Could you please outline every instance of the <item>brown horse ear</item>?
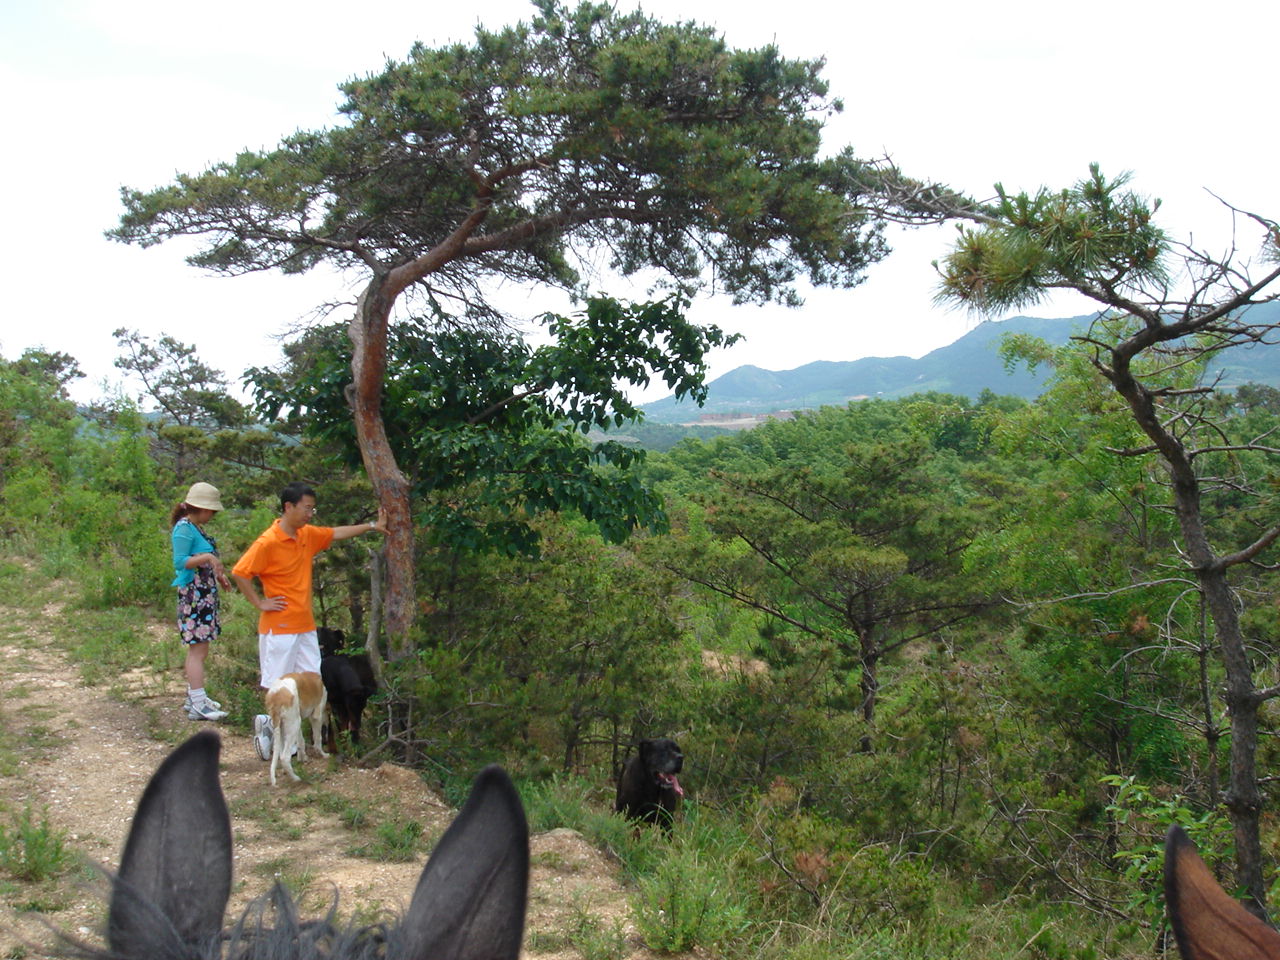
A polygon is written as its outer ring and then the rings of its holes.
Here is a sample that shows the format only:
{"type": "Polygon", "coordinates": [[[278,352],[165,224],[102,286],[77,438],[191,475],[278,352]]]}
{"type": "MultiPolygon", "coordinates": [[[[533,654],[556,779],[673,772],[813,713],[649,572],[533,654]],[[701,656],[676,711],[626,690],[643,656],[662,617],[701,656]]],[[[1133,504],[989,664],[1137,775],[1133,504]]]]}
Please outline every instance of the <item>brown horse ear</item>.
{"type": "Polygon", "coordinates": [[[1223,890],[1198,854],[1194,844],[1180,827],[1172,826],[1166,838],[1164,880],[1168,914],[1183,960],[1280,960],[1280,933],[1250,913],[1223,890]]]}

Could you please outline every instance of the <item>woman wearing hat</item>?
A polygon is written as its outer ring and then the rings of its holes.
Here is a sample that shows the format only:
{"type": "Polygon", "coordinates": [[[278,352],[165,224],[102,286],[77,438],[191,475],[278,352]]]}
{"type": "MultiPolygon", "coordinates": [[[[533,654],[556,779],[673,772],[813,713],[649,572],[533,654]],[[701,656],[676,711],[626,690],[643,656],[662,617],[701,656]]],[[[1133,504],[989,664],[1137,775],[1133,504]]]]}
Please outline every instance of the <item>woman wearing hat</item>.
{"type": "Polygon", "coordinates": [[[176,575],[172,585],[178,588],[177,618],[180,637],[187,647],[184,671],[188,686],[188,693],[183,708],[190,720],[219,720],[228,716],[219,703],[208,698],[204,689],[204,664],[211,641],[219,636],[219,587],[231,587],[223,565],[217,554],[216,542],[202,528],[222,507],[219,491],[210,484],[198,482],[191,486],[184,501],[176,505],[171,515],[173,562],[176,575]]]}

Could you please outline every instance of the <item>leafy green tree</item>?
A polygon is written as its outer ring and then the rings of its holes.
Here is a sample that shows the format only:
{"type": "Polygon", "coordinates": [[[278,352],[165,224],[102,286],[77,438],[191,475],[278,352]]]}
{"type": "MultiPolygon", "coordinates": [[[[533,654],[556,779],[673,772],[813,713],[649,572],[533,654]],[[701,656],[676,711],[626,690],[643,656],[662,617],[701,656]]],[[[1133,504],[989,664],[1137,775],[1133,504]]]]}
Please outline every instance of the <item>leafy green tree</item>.
{"type": "Polygon", "coordinates": [[[707,501],[706,525],[718,543],[705,543],[665,561],[693,582],[788,625],[832,653],[831,667],[839,674],[856,673],[858,690],[852,703],[863,719],[862,750],[871,751],[883,660],[912,641],[934,638],[979,612],[988,602],[973,578],[963,577],[962,555],[981,526],[980,513],[940,476],[928,472],[929,453],[916,441],[847,443],[841,450],[842,466],[830,469],[792,465],[751,474],[717,473],[720,490],[707,501]]]}
{"type": "Polygon", "coordinates": [[[50,519],[54,513],[52,491],[73,474],[72,454],[78,430],[83,423],[67,395],[66,385],[80,374],[74,358],[31,348],[15,361],[0,360],[0,504],[6,526],[50,519]]]}
{"type": "MultiPolygon", "coordinates": [[[[1199,699],[1192,677],[1198,668],[1182,628],[1196,623],[1197,596],[1193,581],[1162,568],[1176,545],[1176,523],[1161,504],[1162,487],[1149,459],[1115,457],[1113,450],[1140,442],[1140,434],[1126,408],[1075,343],[1054,349],[1036,338],[1013,337],[1001,346],[1006,358],[1053,368],[1045,393],[1034,403],[1002,413],[993,426],[991,443],[998,452],[1024,470],[1018,518],[982,540],[970,553],[973,565],[1000,566],[1004,596],[1017,604],[1026,656],[1018,661],[1027,704],[1060,725],[1063,737],[1077,749],[1094,755],[1109,775],[1129,775],[1136,769],[1146,781],[1174,782],[1196,747],[1182,731],[1205,724],[1194,709],[1199,699]]],[[[1205,767],[1212,772],[1214,752],[1210,743],[1205,767]]]]}
{"type": "MultiPolygon", "coordinates": [[[[218,463],[219,459],[246,460],[246,448],[261,448],[268,437],[254,425],[248,408],[229,394],[226,376],[198,359],[196,348],[163,334],[156,341],[136,331],[120,328],[113,333],[120,351],[114,365],[141,385],[143,392],[137,399],[150,408],[146,424],[151,434],[157,461],[169,470],[179,485],[196,476],[214,480],[224,472],[218,463]]],[[[110,406],[97,405],[94,412],[98,419],[109,420],[118,412],[110,406]]]]}
{"type": "Polygon", "coordinates": [[[0,360],[0,529],[41,558],[53,575],[70,575],[70,567],[83,557],[92,561],[74,568],[87,603],[107,607],[153,599],[168,581],[164,539],[158,533],[164,515],[141,416],[124,406],[112,426],[87,423],[67,396],[67,386],[79,373],[75,361],[66,355],[31,349],[14,362],[0,360]]]}
{"type": "Polygon", "coordinates": [[[85,376],[74,357],[60,352],[50,352],[40,348],[28,348],[12,366],[13,372],[18,375],[56,384],[58,398],[65,400],[70,399],[68,387],[72,382],[85,376]]]}
{"type": "MultiPolygon", "coordinates": [[[[536,555],[539,539],[533,519],[544,512],[575,511],[597,526],[607,541],[622,542],[638,525],[658,529],[666,524],[661,502],[639,472],[645,451],[606,438],[589,442],[584,436],[589,430],[606,431],[642,414],[624,393],[624,384],[646,384],[650,376],[660,376],[678,396],[705,397],[706,350],[736,341],[714,326],[700,327],[686,321],[680,298],[631,306],[598,296],[576,315],[544,317],[553,341],[534,349],[521,337],[499,331],[444,328],[423,320],[406,321],[391,331],[387,353],[397,376],[387,382],[384,418],[388,440],[436,543],[467,550],[536,555]]],[[[358,450],[346,401],[351,347],[338,327],[312,331],[305,348],[293,351],[294,362],[287,374],[253,369],[260,409],[270,419],[286,410],[304,432],[348,453],[354,466],[358,450]]]]}
{"type": "Polygon", "coordinates": [[[1280,413],[1280,389],[1266,384],[1246,383],[1238,387],[1234,394],[1233,403],[1244,412],[1260,409],[1272,414],[1280,413]]]}
{"type": "Polygon", "coordinates": [[[655,469],[664,477],[665,489],[686,492],[709,489],[706,479],[712,472],[757,473],[779,466],[839,468],[844,462],[844,448],[849,443],[904,439],[912,433],[907,410],[915,401],[875,400],[853,402],[843,407],[830,406],[807,412],[791,420],[770,420],[749,430],[733,432],[720,431],[718,435],[704,442],[691,439],[674,447],[668,454],[653,458],[655,469]]]}
{"type": "Polygon", "coordinates": [[[540,557],[484,555],[450,546],[431,546],[419,552],[420,615],[416,628],[420,643],[415,655],[387,665],[388,703],[395,735],[411,750],[421,748],[437,763],[504,752],[509,757],[528,757],[535,768],[546,771],[602,768],[620,756],[636,727],[658,719],[664,728],[688,715],[688,702],[674,692],[676,678],[686,671],[677,612],[682,601],[669,576],[640,563],[625,549],[608,545],[581,519],[545,514],[535,521],[541,545],[540,557]]]}
{"type": "Polygon", "coordinates": [[[533,23],[476,33],[475,42],[432,49],[419,45],[377,74],[343,84],[345,126],[293,134],[274,150],[247,153],[153,191],[123,190],[125,213],[111,237],[146,246],[184,235],[208,238],[190,263],[229,274],[275,269],[298,273],[326,261],[368,277],[348,329],[353,349],[351,403],[365,469],[389,516],[387,626],[394,636],[406,636],[414,615],[410,482],[400,468],[383,418],[390,328],[402,297],[453,305],[475,322],[498,317],[489,293],[504,279],[576,289],[582,280],[574,265],[603,250],[613,268],[625,274],[653,270],[687,290],[707,279],[739,301],[796,301],[795,281],[851,286],[884,250],[877,224],[856,201],[865,167],[850,154],[818,155],[823,119],[842,105],[828,98],[820,61],[788,61],[774,48],[733,51],[709,28],[690,23],[670,25],[602,4],[585,3],[573,10],[541,0],[533,23]]]}
{"type": "Polygon", "coordinates": [[[1271,462],[1280,451],[1262,438],[1235,439],[1224,435],[1212,402],[1213,384],[1187,384],[1186,371],[1228,347],[1273,339],[1280,324],[1270,305],[1279,298],[1280,227],[1272,220],[1239,211],[1232,212],[1261,229],[1262,266],[1233,257],[1220,257],[1173,240],[1154,222],[1159,205],[1125,189],[1126,177],[1107,180],[1094,165],[1088,177],[1068,189],[1011,195],[997,186],[998,200],[983,209],[957,202],[942,214],[978,221],[964,231],[943,264],[940,297],[984,311],[1030,306],[1055,289],[1071,289],[1094,299],[1104,311],[1079,341],[1087,349],[1092,365],[1122,400],[1142,436],[1140,442],[1116,447],[1119,457],[1158,459],[1168,477],[1169,505],[1178,520],[1184,561],[1205,599],[1225,673],[1224,700],[1231,723],[1229,780],[1224,800],[1236,834],[1237,880],[1258,913],[1266,912],[1259,827],[1263,801],[1257,774],[1259,715],[1263,704],[1280,694],[1280,686],[1258,686],[1241,621],[1242,598],[1232,580],[1251,565],[1272,561],[1280,526],[1271,517],[1227,540],[1216,537],[1207,503],[1216,491],[1230,490],[1269,501],[1270,491],[1239,465],[1253,456],[1271,462]]]}
{"type": "Polygon", "coordinates": [[[531,725],[555,729],[565,772],[606,756],[615,766],[634,737],[653,735],[645,724],[657,720],[661,726],[686,716],[687,708],[672,691],[686,654],[679,641],[678,595],[671,578],[640,563],[623,549],[609,547],[567,525],[551,524],[548,528],[546,562],[515,561],[494,582],[501,585],[501,599],[488,610],[496,618],[486,631],[493,637],[505,636],[509,668],[528,689],[531,725]]]}

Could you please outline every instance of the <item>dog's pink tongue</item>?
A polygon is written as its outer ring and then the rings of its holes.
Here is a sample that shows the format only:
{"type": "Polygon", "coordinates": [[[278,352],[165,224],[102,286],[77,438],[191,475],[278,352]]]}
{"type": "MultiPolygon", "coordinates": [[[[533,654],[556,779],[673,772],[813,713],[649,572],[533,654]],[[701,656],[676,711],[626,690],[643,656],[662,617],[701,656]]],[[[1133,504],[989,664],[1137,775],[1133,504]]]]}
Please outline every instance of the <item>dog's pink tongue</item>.
{"type": "Polygon", "coordinates": [[[683,796],[684,792],[677,778],[674,774],[661,774],[662,781],[668,784],[675,792],[679,796],[683,796]]]}

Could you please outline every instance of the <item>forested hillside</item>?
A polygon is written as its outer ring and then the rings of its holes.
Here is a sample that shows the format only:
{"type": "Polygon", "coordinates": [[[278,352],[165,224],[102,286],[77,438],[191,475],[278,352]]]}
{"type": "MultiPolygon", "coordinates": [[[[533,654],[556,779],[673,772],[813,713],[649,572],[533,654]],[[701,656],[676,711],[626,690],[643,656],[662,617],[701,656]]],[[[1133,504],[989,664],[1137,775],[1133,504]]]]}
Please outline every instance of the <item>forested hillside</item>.
{"type": "MultiPolygon", "coordinates": [[[[343,84],[335,121],[147,187],[126,187],[110,239],[144,248],[175,241],[191,265],[228,276],[340,272],[355,302],[316,312],[285,345],[280,365],[243,372],[247,403],[181,339],[116,330],[121,392],[72,405],[78,358],[34,348],[0,364],[0,530],[6,598],[45,597],[52,582],[84,621],[64,650],[100,683],[173,666],[142,632],[173,609],[168,517],[193,480],[216,485],[225,508],[210,521],[224,557],[236,559],[275,516],[286,481],[310,482],[326,526],[376,519],[384,539],[338,543],[317,561],[316,613],[370,655],[379,683],[360,750],[348,743],[341,762],[407,764],[453,800],[479,767],[497,761],[509,769],[541,830],[568,826],[619,866],[628,924],[605,929],[571,903],[571,931],[526,937],[527,955],[568,949],[588,960],[675,954],[764,960],[1134,958],[1165,952],[1161,837],[1180,824],[1247,909],[1264,918],[1277,896],[1277,606],[1280,389],[1253,380],[1247,363],[1280,339],[1280,224],[1227,205],[1232,240],[1218,253],[1166,232],[1153,201],[1092,163],[1076,182],[1010,192],[999,181],[979,199],[824,140],[824,124],[845,108],[822,76],[823,59],[789,59],[773,46],[734,50],[714,28],[602,4],[537,1],[532,19],[435,48],[422,44],[343,84]],[[635,390],[661,381],[677,399],[706,403],[709,354],[739,337],[688,318],[697,293],[800,308],[809,288],[853,289],[887,255],[891,226],[958,226],[936,268],[937,300],[991,317],[1033,309],[1066,290],[1098,309],[1067,341],[1018,333],[1001,341],[999,360],[1038,386],[1025,397],[961,387],[970,359],[937,360],[901,395],[855,387],[836,401],[735,435],[685,439],[656,454],[634,442],[635,390]],[[642,737],[674,737],[684,750],[686,798],[670,832],[635,830],[610,812],[611,782],[642,737]],[[542,314],[537,335],[516,326],[502,304],[552,289],[575,311],[542,314]],[[655,292],[647,303],[589,292],[621,275],[655,292]]],[[[242,734],[258,711],[255,612],[233,595],[206,682],[242,734]]],[[[0,811],[0,868],[17,880],[49,831],[30,804],[0,811]]],[[[422,839],[374,798],[356,809],[337,799],[343,818],[384,814],[387,844],[422,839]]],[[[41,897],[0,884],[14,909],[41,910],[41,897]]]]}
{"type": "MultiPolygon", "coordinates": [[[[1197,590],[1177,573],[1180,546],[1160,470],[1112,451],[1138,443],[1131,420],[1067,347],[1052,358],[1053,385],[1039,402],[988,395],[978,402],[940,394],[831,407],[710,442],[688,441],[638,464],[639,480],[662,497],[666,522],[612,545],[576,511],[529,513],[521,550],[503,548],[512,518],[482,496],[465,508],[474,535],[424,528],[418,567],[421,613],[410,657],[388,660],[366,753],[415,765],[453,795],[483,762],[502,761],[527,791],[560,798],[561,824],[587,830],[604,815],[609,780],[636,736],[671,735],[685,748],[687,800],[665,859],[631,865],[635,896],[652,908],[649,947],[733,956],[856,956],[1135,957],[1156,952],[1161,923],[1157,844],[1170,820],[1185,824],[1213,860],[1229,855],[1231,840],[1217,797],[1225,774],[1219,668],[1209,650],[1197,590]]],[[[64,392],[76,373],[74,358],[34,352],[0,367],[0,512],[4,553],[80,585],[85,612],[138,607],[164,615],[172,601],[165,524],[169,508],[193,478],[217,484],[228,508],[214,523],[222,551],[234,559],[273,515],[273,493],[283,480],[301,476],[318,487],[324,517],[344,521],[367,515],[373,498],[339,438],[309,438],[298,421],[272,420],[231,400],[220,376],[179,344],[121,337],[123,366],[142,353],[159,359],[146,404],[172,413],[150,418],[119,397],[78,413],[64,392]]],[[[364,636],[372,602],[368,553],[335,548],[317,566],[323,622],[364,636]]],[[[226,641],[211,658],[211,685],[245,729],[255,711],[253,612],[230,598],[226,641]]],[[[1222,438],[1254,437],[1280,426],[1280,396],[1252,386],[1215,399],[1211,412],[1222,438]]],[[[1251,649],[1267,663],[1276,643],[1273,581],[1262,563],[1240,582],[1251,649]]],[[[1257,525],[1269,507],[1235,483],[1208,492],[1214,527],[1230,535],[1257,525]]],[[[1275,768],[1274,740],[1262,741],[1261,767],[1275,768]]],[[[466,485],[432,495],[458,506],[466,485]]]]}
{"type": "MultiPolygon", "coordinates": [[[[925,392],[949,393],[975,399],[985,391],[1033,400],[1046,386],[1047,371],[1006,364],[999,347],[1009,335],[1034,336],[1058,347],[1088,329],[1094,315],[1067,318],[1039,318],[1020,316],[981,322],[957,340],[916,359],[905,357],[866,357],[855,360],[819,360],[787,371],[765,370],[750,366],[739,367],[707,383],[707,398],[702,406],[668,397],[643,405],[649,423],[638,436],[661,444],[662,424],[695,423],[706,414],[757,415],[845,403],[852,399],[898,399],[925,392]]],[[[1209,363],[1209,376],[1232,388],[1248,383],[1280,387],[1280,347],[1267,342],[1236,346],[1215,356],[1209,363]]],[[[1270,303],[1251,308],[1254,323],[1273,324],[1280,320],[1280,304],[1270,303]]],[[[832,318],[832,323],[848,322],[841,318],[832,318]]]]}

